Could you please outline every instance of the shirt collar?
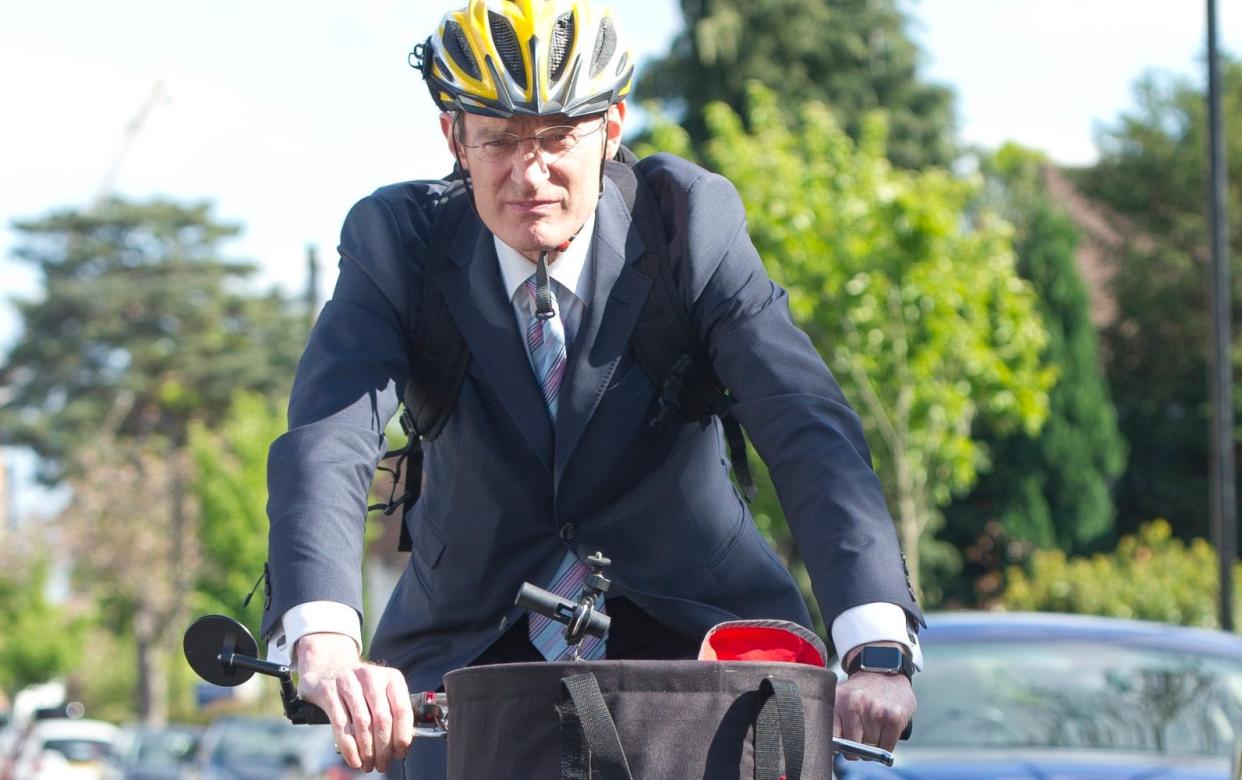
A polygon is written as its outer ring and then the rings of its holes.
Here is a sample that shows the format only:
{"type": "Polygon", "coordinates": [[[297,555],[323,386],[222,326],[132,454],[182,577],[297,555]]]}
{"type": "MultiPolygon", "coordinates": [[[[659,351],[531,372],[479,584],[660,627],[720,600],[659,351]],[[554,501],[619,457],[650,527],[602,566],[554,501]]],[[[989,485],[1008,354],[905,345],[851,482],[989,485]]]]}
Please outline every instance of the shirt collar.
{"type": "MultiPolygon", "coordinates": [[[[566,251],[562,253],[548,266],[549,276],[588,306],[591,298],[590,277],[587,261],[595,223],[595,214],[593,211],[566,251]]],[[[537,265],[493,235],[494,243],[507,296],[511,302],[518,290],[535,271],[537,265]]]]}

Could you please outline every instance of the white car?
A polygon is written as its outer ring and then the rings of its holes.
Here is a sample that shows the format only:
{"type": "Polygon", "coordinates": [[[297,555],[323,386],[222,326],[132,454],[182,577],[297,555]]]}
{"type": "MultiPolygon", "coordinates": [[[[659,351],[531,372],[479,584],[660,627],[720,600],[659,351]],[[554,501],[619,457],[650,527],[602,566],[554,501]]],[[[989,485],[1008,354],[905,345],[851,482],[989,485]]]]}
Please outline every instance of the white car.
{"type": "Polygon", "coordinates": [[[117,727],[102,721],[83,719],[51,719],[35,722],[24,740],[13,767],[13,780],[99,780],[109,753],[118,734],[117,727]]]}

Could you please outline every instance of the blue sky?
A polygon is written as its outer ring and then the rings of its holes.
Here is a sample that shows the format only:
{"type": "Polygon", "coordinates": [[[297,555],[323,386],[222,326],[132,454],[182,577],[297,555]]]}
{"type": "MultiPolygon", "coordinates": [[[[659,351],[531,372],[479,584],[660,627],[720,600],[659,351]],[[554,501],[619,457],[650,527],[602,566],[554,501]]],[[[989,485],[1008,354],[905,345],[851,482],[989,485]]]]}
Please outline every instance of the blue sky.
{"type": "MultiPolygon", "coordinates": [[[[151,0],[45,0],[39,3],[6,3],[0,10],[0,98],[6,117],[0,128],[0,350],[11,344],[18,330],[8,298],[31,294],[38,285],[27,268],[10,260],[13,219],[39,215],[55,207],[89,204],[119,155],[126,128],[159,80],[165,92],[117,169],[115,192],[138,197],[159,194],[214,201],[218,216],[244,224],[244,235],[228,247],[233,255],[259,261],[261,282],[302,289],[306,245],[316,244],[329,280],[340,222],[352,202],[386,182],[439,175],[449,167],[430,102],[405,57],[411,46],[428,34],[449,4],[410,0],[264,0],[190,4],[151,0]]],[[[927,77],[955,89],[962,139],[988,146],[1015,139],[1068,163],[1090,162],[1094,154],[1094,132],[1130,105],[1132,83],[1149,68],[1199,78],[1205,42],[1205,3],[1185,0],[902,0],[912,17],[911,33],[924,47],[927,77]]],[[[615,0],[614,5],[641,58],[661,53],[681,26],[676,0],[615,0]]],[[[1222,48],[1242,54],[1242,2],[1221,0],[1222,48]]]]}

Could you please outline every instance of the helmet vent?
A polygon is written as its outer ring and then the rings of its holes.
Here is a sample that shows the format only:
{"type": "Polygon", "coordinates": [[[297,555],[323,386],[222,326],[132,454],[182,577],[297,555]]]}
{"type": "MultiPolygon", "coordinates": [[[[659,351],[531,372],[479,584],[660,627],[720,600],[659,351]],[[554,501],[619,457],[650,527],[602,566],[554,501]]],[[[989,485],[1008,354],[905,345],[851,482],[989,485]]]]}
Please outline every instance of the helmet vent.
{"type": "Polygon", "coordinates": [[[599,31],[597,35],[591,64],[588,75],[592,78],[598,77],[612,57],[617,47],[617,34],[610,18],[605,16],[600,22],[599,31]]]}
{"type": "Polygon", "coordinates": [[[558,81],[564,72],[569,54],[574,44],[575,27],[573,13],[569,12],[562,15],[556,20],[553,32],[550,55],[550,70],[552,83],[558,81]]]}
{"type": "Polygon", "coordinates": [[[515,82],[523,89],[527,89],[527,75],[520,48],[515,32],[509,21],[501,15],[488,11],[490,29],[493,43],[502,60],[503,65],[515,82]]]}
{"type": "Polygon", "coordinates": [[[443,37],[446,51],[456,64],[472,78],[477,80],[481,78],[481,72],[470,48],[464,30],[455,22],[450,20],[445,23],[447,35],[443,37]]]}

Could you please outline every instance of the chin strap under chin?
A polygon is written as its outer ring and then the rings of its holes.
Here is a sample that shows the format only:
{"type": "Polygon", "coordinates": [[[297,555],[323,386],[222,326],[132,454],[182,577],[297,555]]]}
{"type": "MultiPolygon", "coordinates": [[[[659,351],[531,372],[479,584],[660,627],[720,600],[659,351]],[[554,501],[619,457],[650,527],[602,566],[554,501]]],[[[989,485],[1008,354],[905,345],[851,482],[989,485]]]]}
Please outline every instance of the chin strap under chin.
{"type": "Polygon", "coordinates": [[[552,306],[552,296],[550,288],[547,263],[548,250],[543,250],[540,254],[536,272],[536,317],[541,320],[546,320],[555,316],[555,312],[552,306]]]}

